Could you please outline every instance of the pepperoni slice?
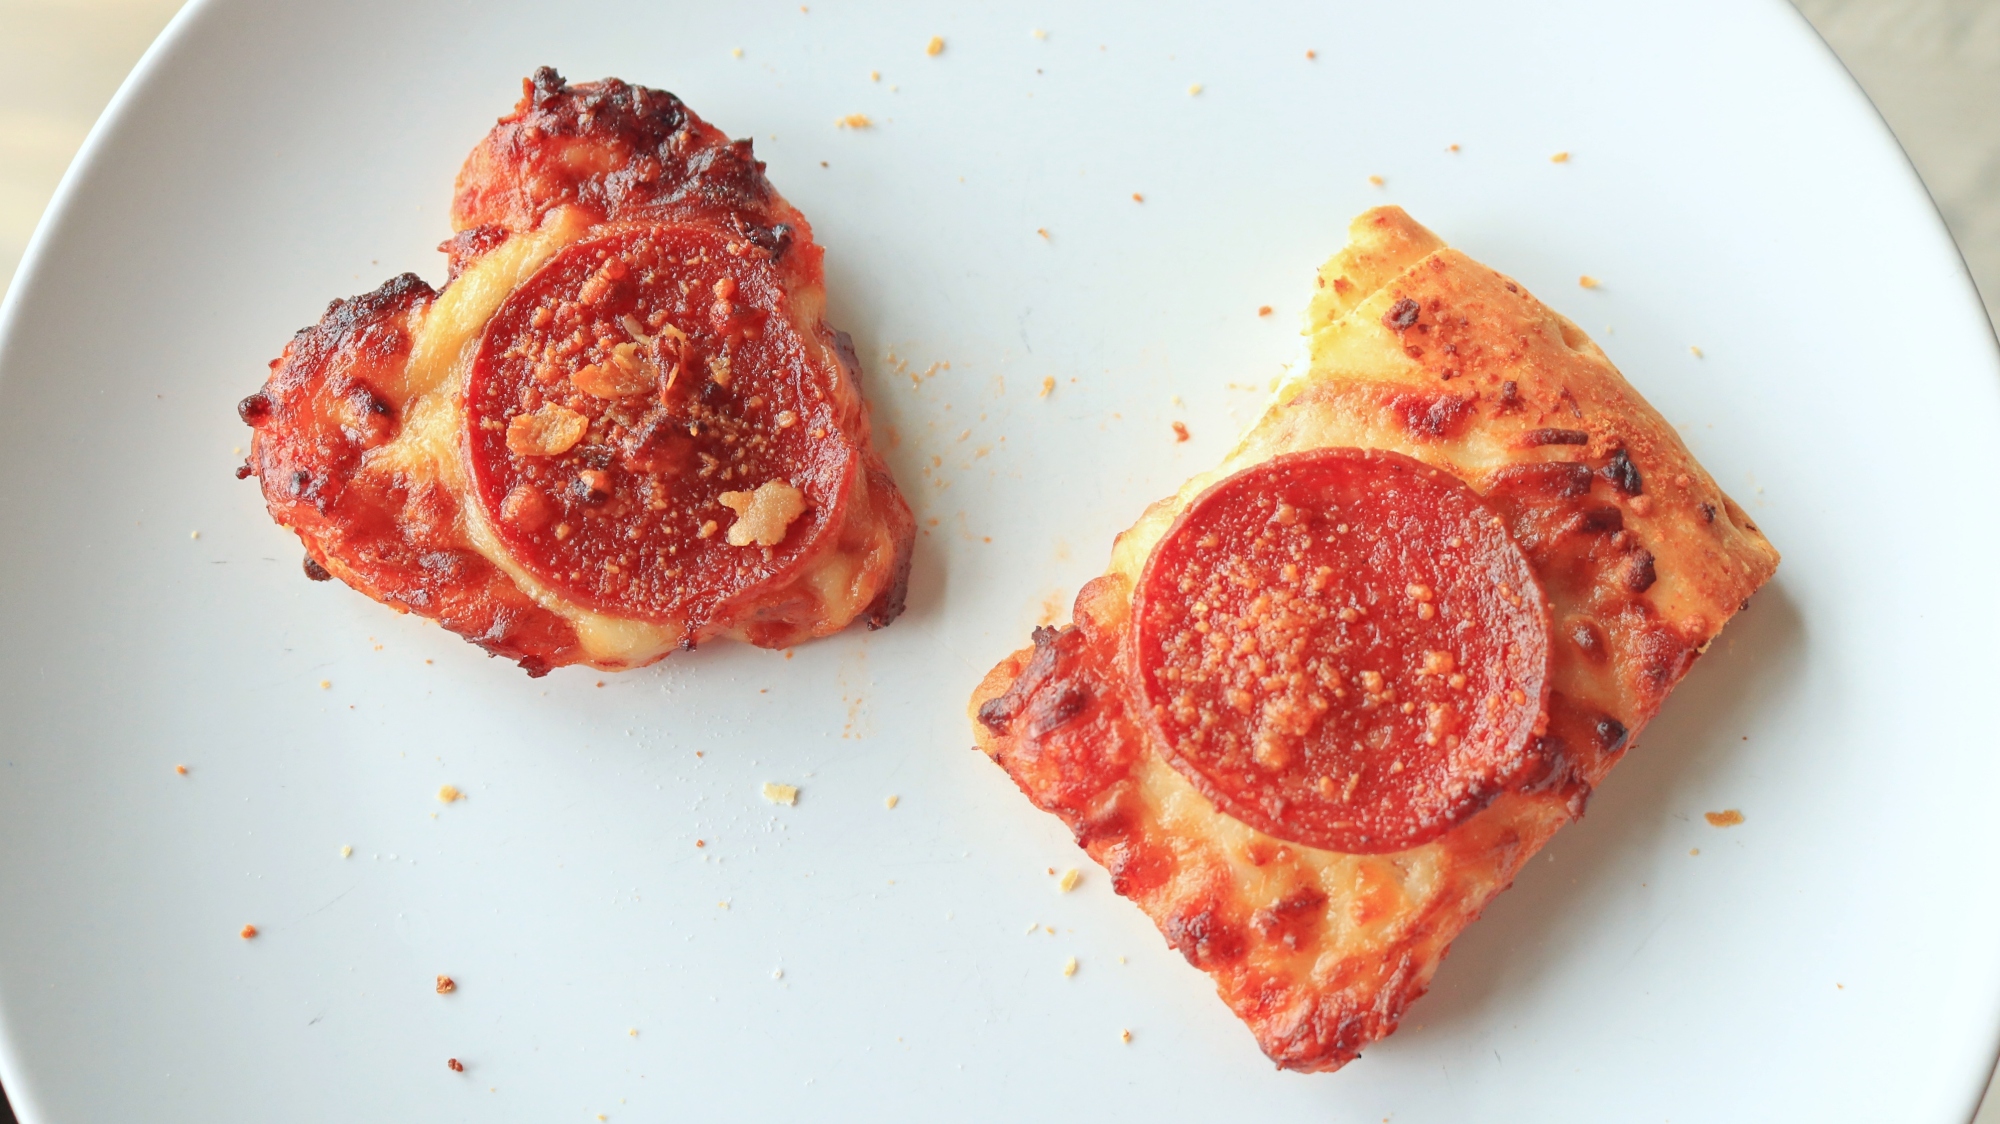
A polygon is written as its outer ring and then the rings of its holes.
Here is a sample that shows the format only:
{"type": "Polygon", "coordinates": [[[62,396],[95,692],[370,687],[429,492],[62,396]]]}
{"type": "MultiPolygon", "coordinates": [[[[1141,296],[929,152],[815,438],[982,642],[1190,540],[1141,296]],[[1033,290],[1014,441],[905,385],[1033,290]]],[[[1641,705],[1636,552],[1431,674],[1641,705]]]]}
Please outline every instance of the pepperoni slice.
{"type": "Polygon", "coordinates": [[[1169,761],[1225,812],[1267,834],[1309,846],[1350,853],[1383,853],[1417,846],[1453,827],[1541,766],[1538,730],[1546,722],[1549,610],[1527,561],[1495,514],[1462,481],[1405,456],[1380,450],[1324,449],[1279,457],[1229,477],[1205,491],[1185,510],[1148,560],[1135,597],[1132,665],[1145,706],[1169,761]]]}
{"type": "Polygon", "coordinates": [[[518,563],[564,597],[601,611],[649,621],[702,623],[758,588],[787,579],[839,527],[859,454],[832,407],[833,372],[820,368],[794,326],[788,296],[765,251],[703,227],[664,225],[626,229],[564,248],[506,299],[487,325],[467,378],[464,401],[474,489],[502,543],[518,563]]]}

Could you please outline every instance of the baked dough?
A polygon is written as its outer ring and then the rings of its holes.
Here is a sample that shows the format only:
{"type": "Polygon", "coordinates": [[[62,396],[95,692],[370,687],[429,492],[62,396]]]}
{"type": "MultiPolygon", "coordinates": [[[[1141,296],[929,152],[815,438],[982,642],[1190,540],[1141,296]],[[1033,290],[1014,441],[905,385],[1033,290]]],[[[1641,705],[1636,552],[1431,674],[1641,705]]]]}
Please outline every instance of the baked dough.
{"type": "Polygon", "coordinates": [[[873,442],[852,342],[824,322],[822,254],[805,219],[770,186],[748,140],[732,142],[671,94],[612,80],[573,86],[547,67],[523,83],[523,99],[467,157],[452,200],[449,279],[441,291],[407,273],[362,296],[332,303],[319,323],[298,333],[239,413],[256,430],[242,476],[257,475],[272,518],[300,535],[310,578],[335,577],[395,610],[419,613],[537,675],[573,662],[608,670],[636,667],[716,637],[779,648],[842,629],[858,617],[879,628],[901,613],[915,526],[873,442]]]}
{"type": "Polygon", "coordinates": [[[1625,752],[1699,654],[1776,569],[1778,554],[1583,331],[1505,276],[1450,248],[1396,207],[1371,209],[1352,223],[1349,244],[1322,268],[1308,316],[1309,361],[1282,380],[1268,409],[1223,463],[1155,504],[1115,542],[1108,570],[1079,592],[1070,626],[1044,629],[986,676],[971,700],[978,746],[1002,766],[1036,806],[1061,817],[1084,848],[1194,966],[1212,974],[1220,995],[1282,1069],[1335,1070],[1389,1032],[1425,989],[1451,941],[1559,828],[1582,814],[1586,797],[1625,752]],[[1539,768],[1427,843],[1388,853],[1345,853],[1288,842],[1224,813],[1174,766],[1136,698],[1132,602],[1150,556],[1189,505],[1221,480],[1284,455],[1338,447],[1399,453],[1465,482],[1504,522],[1547,597],[1547,705],[1540,717],[1539,768]]]}

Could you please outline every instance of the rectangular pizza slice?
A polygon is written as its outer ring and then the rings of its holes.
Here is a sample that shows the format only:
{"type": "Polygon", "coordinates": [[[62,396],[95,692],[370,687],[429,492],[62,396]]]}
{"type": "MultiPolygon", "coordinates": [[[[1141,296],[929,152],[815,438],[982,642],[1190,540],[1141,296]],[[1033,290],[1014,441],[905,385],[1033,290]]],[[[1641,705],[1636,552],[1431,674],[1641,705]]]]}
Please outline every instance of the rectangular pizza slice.
{"type": "Polygon", "coordinates": [[[1396,207],[1360,215],[1346,247],[1323,267],[1308,315],[1309,360],[1283,379],[1262,417],[1221,464],[1152,506],[1116,540],[1107,571],[1080,591],[1069,626],[1043,629],[985,676],[971,702],[977,741],[1038,808],[1063,818],[1081,845],[1218,991],[1280,1068],[1331,1071],[1395,1028],[1459,933],[1583,804],[1727,621],[1774,572],[1779,555],[1584,332],[1509,279],[1446,245],[1396,207]]]}

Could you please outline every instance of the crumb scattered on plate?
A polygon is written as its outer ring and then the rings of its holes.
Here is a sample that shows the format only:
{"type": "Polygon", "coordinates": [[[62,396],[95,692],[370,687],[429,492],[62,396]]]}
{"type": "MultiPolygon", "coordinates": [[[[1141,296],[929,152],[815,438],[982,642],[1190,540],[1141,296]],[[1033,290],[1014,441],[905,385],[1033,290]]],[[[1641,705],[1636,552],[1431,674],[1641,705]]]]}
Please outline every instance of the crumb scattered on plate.
{"type": "Polygon", "coordinates": [[[1119,1036],[1122,1043],[1129,1044],[1132,1040],[1132,1035],[1129,1029],[1122,1029],[1119,1036]]]}
{"type": "Polygon", "coordinates": [[[339,854],[343,859],[352,857],[353,849],[351,845],[343,845],[340,849],[339,854]]]}
{"type": "Polygon", "coordinates": [[[1385,184],[1385,178],[1379,175],[1372,175],[1368,177],[1368,182],[1373,186],[1380,187],[1385,184]]]}
{"type": "Polygon", "coordinates": [[[1187,442],[1190,438],[1190,432],[1183,422],[1177,420],[1171,423],[1171,425],[1177,443],[1187,442]]]}
{"type": "Polygon", "coordinates": [[[1203,85],[1200,83],[1193,83],[1188,88],[1188,94],[1191,96],[1197,96],[1203,92],[1203,85]]]}
{"type": "Polygon", "coordinates": [[[184,764],[176,764],[173,769],[177,775],[186,776],[189,772],[188,767],[184,764]]]}
{"type": "Polygon", "coordinates": [[[796,804],[799,789],[794,785],[766,782],[761,786],[761,794],[768,802],[784,804],[790,806],[796,804]]]}
{"type": "Polygon", "coordinates": [[[1066,977],[1074,976],[1078,968],[1078,963],[1076,958],[1073,956],[1067,959],[1062,967],[1062,974],[1066,977]]]}
{"type": "Polygon", "coordinates": [[[239,937],[245,940],[249,940],[259,936],[259,929],[254,924],[245,924],[239,931],[239,937]]]}
{"type": "Polygon", "coordinates": [[[1079,871],[1073,867],[1063,873],[1058,881],[1058,887],[1060,891],[1066,893],[1072,891],[1078,883],[1080,879],[1079,871]]]}
{"type": "Polygon", "coordinates": [[[1570,157],[1570,153],[1566,151],[1562,151],[1551,156],[1551,162],[1556,163],[1565,163],[1569,161],[1570,157]]]}
{"type": "Polygon", "coordinates": [[[448,804],[462,799],[464,794],[453,785],[445,784],[440,787],[437,792],[437,797],[440,801],[448,804]]]}
{"type": "Polygon", "coordinates": [[[1263,305],[1258,307],[1257,314],[1260,317],[1267,317],[1271,315],[1273,310],[1271,306],[1267,305],[1263,305]]]}
{"type": "Polygon", "coordinates": [[[939,36],[932,36],[926,45],[924,51],[926,55],[934,57],[940,54],[944,49],[945,44],[943,38],[939,36]]]}
{"type": "Polygon", "coordinates": [[[463,1072],[465,1067],[456,1057],[447,1059],[447,1065],[450,1070],[454,1072],[463,1072]]]}
{"type": "Polygon", "coordinates": [[[871,118],[864,114],[858,113],[853,113],[837,119],[836,123],[837,127],[851,129],[864,129],[872,127],[873,123],[871,118]]]}
{"type": "Polygon", "coordinates": [[[1745,818],[1739,810],[1731,809],[1718,812],[1713,811],[1704,813],[1704,817],[1711,826],[1722,828],[1738,825],[1744,822],[1745,818]]]}
{"type": "Polygon", "coordinates": [[[1055,386],[1055,379],[1051,376],[1045,376],[1042,381],[1041,387],[1038,393],[1037,397],[1044,398],[1048,397],[1052,392],[1055,386]]]}
{"type": "Polygon", "coordinates": [[[1698,359],[1703,358],[1703,350],[1698,346],[1690,345],[1689,350],[1693,357],[1698,359]]]}
{"type": "Polygon", "coordinates": [[[1594,289],[1599,287],[1601,283],[1595,278],[1589,275],[1583,275],[1579,277],[1579,284],[1582,288],[1589,289],[1594,289]]]}
{"type": "Polygon", "coordinates": [[[444,975],[437,975],[435,985],[436,994],[449,994],[456,990],[456,983],[451,977],[444,975]]]}
{"type": "Polygon", "coordinates": [[[899,803],[900,797],[894,793],[885,797],[885,808],[893,810],[899,803]]]}

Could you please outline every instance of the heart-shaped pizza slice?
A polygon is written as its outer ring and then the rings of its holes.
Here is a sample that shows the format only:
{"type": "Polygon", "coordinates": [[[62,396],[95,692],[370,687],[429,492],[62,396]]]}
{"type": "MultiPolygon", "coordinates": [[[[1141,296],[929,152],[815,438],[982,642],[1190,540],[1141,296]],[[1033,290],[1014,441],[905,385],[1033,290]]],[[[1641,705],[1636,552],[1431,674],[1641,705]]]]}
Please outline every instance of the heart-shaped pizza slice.
{"type": "Polygon", "coordinates": [[[719,636],[777,648],[842,629],[858,617],[879,628],[901,612],[915,527],[910,512],[873,445],[852,342],[824,322],[822,254],[805,219],[771,187],[747,140],[732,142],[671,94],[612,80],[573,86],[546,67],[524,83],[524,97],[467,158],[453,198],[449,282],[439,291],[408,273],[361,297],[334,302],[319,323],[298,333],[239,412],[255,431],[243,475],[258,475],[270,514],[304,540],[308,576],[339,579],[393,608],[422,614],[537,675],[567,663],[627,669],[719,636]]]}
{"type": "Polygon", "coordinates": [[[1153,506],[1115,542],[1108,571],[1079,592],[1070,626],[1043,629],[984,678],[972,701],[977,739],[1037,807],[1055,814],[1191,963],[1213,975],[1221,995],[1281,1068],[1334,1070],[1387,1033],[1425,989],[1451,941],[1584,802],[1725,623],[1774,572],[1779,555],[1584,333],[1508,278],[1468,258],[1393,207],[1369,211],[1351,225],[1350,244],[1323,267],[1308,315],[1309,362],[1282,381],[1267,411],[1222,464],[1153,506]]]}

